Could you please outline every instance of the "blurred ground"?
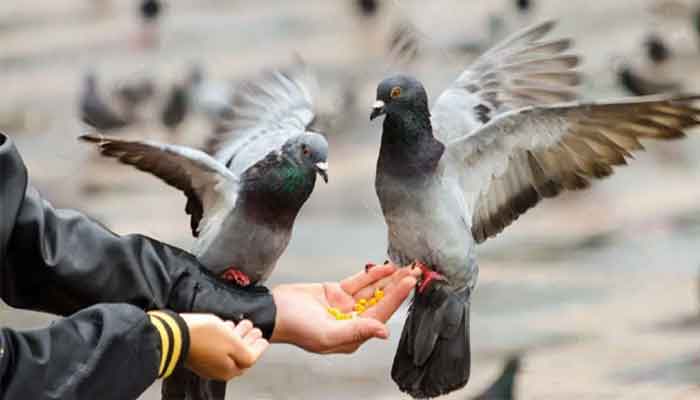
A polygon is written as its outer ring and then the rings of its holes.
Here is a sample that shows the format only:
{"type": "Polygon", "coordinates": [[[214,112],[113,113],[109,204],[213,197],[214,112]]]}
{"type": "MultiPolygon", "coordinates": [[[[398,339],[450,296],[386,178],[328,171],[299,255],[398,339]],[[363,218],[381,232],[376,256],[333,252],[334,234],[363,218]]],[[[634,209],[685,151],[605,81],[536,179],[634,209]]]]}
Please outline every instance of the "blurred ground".
{"type": "MultiPolygon", "coordinates": [[[[162,48],[154,52],[137,51],[130,42],[137,25],[132,10],[137,2],[60,0],[37,2],[6,0],[0,3],[0,88],[0,128],[12,136],[27,161],[33,182],[54,204],[81,209],[120,233],[140,232],[187,248],[191,243],[182,195],[146,175],[101,159],[74,138],[88,129],[77,119],[77,100],[83,71],[94,67],[107,85],[121,78],[143,74],[156,76],[163,90],[194,61],[201,61],[216,78],[236,80],[249,76],[262,68],[284,65],[295,50],[317,68],[330,103],[336,103],[344,81],[356,89],[357,106],[345,108],[342,128],[329,133],[331,144],[330,185],[319,185],[297,221],[295,235],[270,283],[335,280],[357,271],[367,261],[383,261],[385,229],[372,188],[380,125],[367,123],[374,87],[388,69],[381,55],[386,27],[400,16],[411,19],[438,49],[455,40],[484,38],[488,15],[509,10],[509,2],[419,1],[395,1],[375,25],[359,22],[348,2],[313,0],[301,2],[261,0],[255,2],[212,0],[170,2],[164,23],[162,48]]],[[[447,398],[461,399],[478,392],[497,374],[504,356],[518,350],[526,353],[517,391],[521,399],[700,399],[700,321],[697,274],[700,263],[700,136],[686,140],[665,145],[649,144],[647,153],[590,191],[543,203],[481,249],[480,281],[472,309],[472,379],[467,388],[447,398]]],[[[540,0],[533,20],[556,18],[561,20],[555,35],[573,35],[584,58],[584,97],[621,96],[610,71],[615,57],[626,56],[640,64],[642,38],[654,29],[669,39],[677,58],[660,72],[684,81],[686,91],[699,91],[697,43],[686,20],[657,21],[646,12],[652,1],[630,0],[606,2],[540,0]]],[[[314,356],[289,346],[274,346],[251,372],[230,384],[229,397],[255,399],[402,398],[388,375],[404,316],[401,312],[391,322],[391,341],[370,343],[353,356],[314,356]]],[[[469,59],[446,51],[434,51],[410,70],[422,78],[434,96],[456,76],[469,59]]],[[[1,307],[0,325],[26,328],[46,325],[50,317],[1,307]]],[[[154,121],[144,121],[127,134],[155,139],[168,139],[154,121]]],[[[182,141],[196,145],[204,141],[205,124],[189,122],[182,141]]],[[[526,22],[509,12],[506,17],[513,27],[526,22]]],[[[157,385],[143,396],[144,400],[159,398],[157,385]]]]}

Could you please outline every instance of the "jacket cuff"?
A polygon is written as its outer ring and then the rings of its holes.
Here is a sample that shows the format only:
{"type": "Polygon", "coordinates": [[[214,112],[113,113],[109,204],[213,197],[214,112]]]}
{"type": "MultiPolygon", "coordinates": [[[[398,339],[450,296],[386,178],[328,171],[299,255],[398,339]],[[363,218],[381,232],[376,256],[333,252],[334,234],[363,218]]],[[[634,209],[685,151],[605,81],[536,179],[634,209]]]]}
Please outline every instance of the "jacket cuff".
{"type": "Polygon", "coordinates": [[[242,287],[216,277],[210,272],[200,267],[187,269],[186,276],[191,274],[190,279],[180,279],[173,291],[173,296],[168,303],[168,307],[179,312],[212,313],[225,320],[230,320],[237,323],[245,319],[250,320],[255,326],[261,330],[265,339],[270,339],[274,330],[276,314],[276,307],[271,292],[264,286],[252,286],[242,287]]]}
{"type": "Polygon", "coordinates": [[[160,338],[161,346],[161,355],[159,364],[158,375],[159,378],[166,378],[172,374],[176,367],[182,366],[187,358],[190,347],[189,329],[184,319],[177,313],[167,310],[159,310],[157,311],[149,311],[148,315],[151,323],[157,331],[160,338]]]}

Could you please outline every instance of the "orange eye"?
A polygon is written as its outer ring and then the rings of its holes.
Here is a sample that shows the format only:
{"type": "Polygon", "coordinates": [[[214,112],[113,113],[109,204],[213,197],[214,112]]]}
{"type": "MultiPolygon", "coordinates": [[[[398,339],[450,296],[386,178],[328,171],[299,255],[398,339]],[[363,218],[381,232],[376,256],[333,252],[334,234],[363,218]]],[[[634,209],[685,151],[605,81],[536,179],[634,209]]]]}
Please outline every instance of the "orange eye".
{"type": "Polygon", "coordinates": [[[397,86],[397,87],[392,88],[391,92],[390,93],[390,97],[393,98],[399,97],[401,94],[401,88],[397,86]]]}
{"type": "Polygon", "coordinates": [[[309,151],[308,147],[303,147],[302,151],[305,156],[309,156],[310,154],[310,149],[309,151]]]}

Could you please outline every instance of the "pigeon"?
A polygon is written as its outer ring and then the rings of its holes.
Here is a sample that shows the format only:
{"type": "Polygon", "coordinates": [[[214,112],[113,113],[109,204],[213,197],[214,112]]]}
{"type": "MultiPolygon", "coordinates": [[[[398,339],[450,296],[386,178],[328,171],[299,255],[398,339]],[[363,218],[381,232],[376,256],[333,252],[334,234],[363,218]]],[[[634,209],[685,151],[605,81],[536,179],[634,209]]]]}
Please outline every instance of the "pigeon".
{"type": "Polygon", "coordinates": [[[357,10],[362,16],[369,17],[376,15],[380,7],[379,0],[355,0],[357,10]]]}
{"type": "Polygon", "coordinates": [[[162,10],[162,6],[159,0],[142,0],[139,10],[140,14],[144,21],[153,21],[157,20],[162,10]]]}
{"type": "MultiPolygon", "coordinates": [[[[98,145],[101,153],[154,175],[183,192],[187,198],[186,211],[191,217],[191,231],[196,240],[192,252],[204,266],[216,275],[242,286],[262,284],[269,277],[289,242],[296,216],[314,189],[317,174],[328,182],[327,142],[323,135],[309,130],[315,116],[312,99],[316,86],[315,79],[307,67],[298,65],[288,71],[272,71],[259,80],[242,85],[234,100],[236,115],[231,133],[223,134],[213,143],[214,156],[188,147],[144,141],[117,140],[96,135],[83,135],[81,139],[98,145]]],[[[187,371],[180,371],[164,383],[164,393],[181,393],[183,389],[194,398],[224,398],[225,382],[204,380],[187,371]]]]}
{"type": "Polygon", "coordinates": [[[236,112],[233,129],[218,142],[214,156],[192,148],[137,140],[122,140],[91,134],[81,136],[81,140],[97,144],[102,154],[152,174],[183,192],[187,198],[186,212],[191,216],[191,231],[196,240],[192,253],[213,273],[243,285],[260,284],[268,278],[291,237],[293,223],[300,209],[312,192],[318,174],[327,182],[327,141],[321,133],[306,131],[314,118],[310,88],[312,78],[300,66],[287,72],[275,71],[260,80],[244,85],[235,98],[236,112]]]}
{"type": "Polygon", "coordinates": [[[639,96],[650,95],[664,93],[672,93],[679,92],[681,88],[677,82],[659,82],[644,78],[640,76],[629,66],[623,65],[617,71],[618,82],[629,92],[634,95],[639,96]]]}
{"type": "Polygon", "coordinates": [[[646,53],[647,57],[652,63],[656,64],[660,64],[668,60],[671,55],[671,51],[668,47],[664,42],[661,37],[655,34],[651,34],[653,35],[648,36],[644,43],[644,47],[646,48],[646,53]]]}
{"type": "Polygon", "coordinates": [[[515,5],[517,9],[519,12],[524,14],[529,12],[532,8],[532,1],[530,0],[515,0],[515,5]]]}
{"type": "Polygon", "coordinates": [[[201,66],[193,66],[188,79],[189,85],[188,91],[190,95],[189,101],[193,111],[203,116],[210,122],[216,133],[226,133],[218,128],[222,126],[226,126],[227,130],[231,130],[227,123],[234,117],[234,114],[231,102],[235,94],[232,86],[224,82],[216,81],[205,78],[205,74],[201,66]]]}
{"type": "Polygon", "coordinates": [[[514,400],[515,396],[515,379],[519,371],[521,362],[519,356],[512,356],[506,363],[499,377],[482,393],[474,397],[473,400],[514,400]]]}
{"type": "Polygon", "coordinates": [[[131,121],[116,113],[100,96],[98,89],[97,78],[94,72],[89,72],[84,79],[84,86],[80,101],[80,108],[81,118],[83,122],[101,131],[108,131],[120,129],[128,125],[131,121]]]}
{"type": "Polygon", "coordinates": [[[137,109],[154,96],[155,92],[155,86],[151,79],[144,79],[146,78],[133,81],[125,81],[119,84],[114,90],[112,95],[119,103],[124,114],[129,119],[133,120],[137,118],[137,109]]]}
{"type": "Polygon", "coordinates": [[[168,99],[161,114],[161,123],[173,133],[177,128],[185,119],[187,115],[189,106],[189,102],[187,90],[183,85],[175,84],[168,95],[168,99]]]}
{"type": "Polygon", "coordinates": [[[118,98],[122,102],[129,105],[131,107],[136,107],[148,100],[155,94],[155,84],[149,79],[138,79],[140,80],[122,82],[114,91],[114,96],[118,98]]]}
{"type": "Polygon", "coordinates": [[[423,269],[401,336],[390,374],[400,389],[416,398],[435,397],[466,386],[470,371],[469,308],[479,271],[475,253],[475,246],[495,236],[543,198],[553,197],[565,190],[577,190],[589,187],[592,179],[612,175],[614,166],[625,164],[633,150],[641,150],[640,138],[669,139],[684,137],[684,130],[699,124],[700,109],[691,106],[700,96],[658,96],[599,102],[577,102],[574,87],[580,80],[574,68],[580,63],[577,56],[565,53],[572,45],[568,39],[542,39],[556,24],[551,20],[517,32],[483,54],[429,108],[427,91],[415,77],[404,75],[390,76],[379,83],[370,119],[384,116],[382,136],[376,170],[375,187],[388,230],[388,258],[396,265],[413,265],[423,269]]]}

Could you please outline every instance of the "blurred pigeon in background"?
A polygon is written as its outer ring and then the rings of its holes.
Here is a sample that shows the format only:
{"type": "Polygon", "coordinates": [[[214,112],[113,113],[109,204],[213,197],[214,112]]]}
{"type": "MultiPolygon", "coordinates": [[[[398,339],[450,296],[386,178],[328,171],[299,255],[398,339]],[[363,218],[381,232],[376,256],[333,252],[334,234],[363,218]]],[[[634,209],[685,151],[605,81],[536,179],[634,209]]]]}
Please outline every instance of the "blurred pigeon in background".
{"type": "Polygon", "coordinates": [[[141,30],[138,39],[140,45],[147,49],[156,48],[160,42],[160,23],[159,23],[163,10],[163,4],[158,0],[142,0],[138,10],[141,21],[141,30]]]}
{"type": "Polygon", "coordinates": [[[138,116],[138,108],[142,106],[149,100],[154,97],[156,90],[155,85],[151,79],[143,78],[132,80],[126,80],[119,83],[117,87],[113,91],[113,96],[120,105],[120,107],[127,119],[135,120],[138,116]]]}
{"type": "Polygon", "coordinates": [[[580,190],[590,186],[590,180],[610,176],[615,165],[624,165],[633,151],[642,149],[639,138],[672,139],[684,137],[684,130],[699,125],[700,110],[691,104],[700,97],[653,97],[607,102],[569,102],[576,97],[573,88],[580,80],[574,69],[580,62],[577,56],[564,54],[572,45],[568,39],[552,40],[542,38],[554,27],[554,22],[546,22],[514,34],[485,53],[460,75],[454,84],[440,95],[431,110],[428,105],[428,96],[422,84],[413,77],[402,75],[389,77],[379,84],[370,120],[385,114],[375,185],[388,229],[388,257],[396,265],[416,265],[424,271],[403,329],[392,369],[392,377],[401,390],[417,398],[435,397],[463,387],[468,382],[470,371],[469,315],[470,300],[478,278],[478,267],[474,251],[475,245],[495,236],[543,198],[553,197],[565,190],[580,190]]]}
{"type": "Polygon", "coordinates": [[[189,105],[189,95],[185,86],[180,84],[174,84],[168,96],[166,102],[161,114],[161,123],[171,132],[175,132],[180,125],[185,119],[188,113],[189,105]]]}
{"type": "Polygon", "coordinates": [[[99,92],[96,74],[93,72],[89,72],[84,79],[83,89],[80,100],[80,115],[83,122],[101,131],[110,131],[122,128],[128,125],[131,121],[119,114],[109,105],[103,100],[99,92]]]}
{"type": "MultiPolygon", "coordinates": [[[[183,192],[187,198],[186,212],[191,216],[191,228],[196,240],[192,253],[215,274],[244,286],[263,283],[270,275],[289,242],[297,214],[314,189],[317,174],[327,181],[327,157],[328,145],[323,135],[307,130],[315,116],[311,95],[316,89],[315,79],[306,67],[299,65],[287,72],[273,71],[263,79],[242,85],[235,98],[236,116],[232,131],[219,137],[213,144],[214,156],[191,148],[144,141],[117,140],[97,135],[85,135],[80,139],[97,144],[102,154],[150,173],[183,192]]],[[[202,383],[208,399],[224,392],[218,383],[202,383]]],[[[203,388],[196,385],[188,391],[201,392],[203,388]]]]}
{"type": "Polygon", "coordinates": [[[681,85],[676,82],[658,82],[641,76],[628,65],[621,65],[616,72],[618,80],[621,86],[627,90],[630,94],[638,96],[666,93],[676,93],[680,91],[681,85]]]}
{"type": "Polygon", "coordinates": [[[214,132],[224,132],[230,130],[229,122],[234,118],[234,114],[232,106],[232,100],[234,97],[233,85],[226,82],[217,81],[206,78],[203,68],[199,64],[192,67],[188,80],[189,84],[188,92],[190,97],[189,102],[194,112],[205,117],[210,124],[214,132]]]}
{"type": "Polygon", "coordinates": [[[356,8],[360,15],[367,17],[372,17],[376,15],[380,7],[379,0],[355,0],[356,8]]]}
{"type": "Polygon", "coordinates": [[[668,60],[671,55],[671,51],[658,34],[652,34],[647,37],[644,43],[645,48],[647,57],[652,63],[656,64],[660,64],[668,60]]]}
{"type": "Polygon", "coordinates": [[[499,377],[482,393],[472,398],[472,400],[515,400],[515,387],[516,377],[520,369],[521,360],[519,356],[514,356],[508,359],[499,377]]]}

